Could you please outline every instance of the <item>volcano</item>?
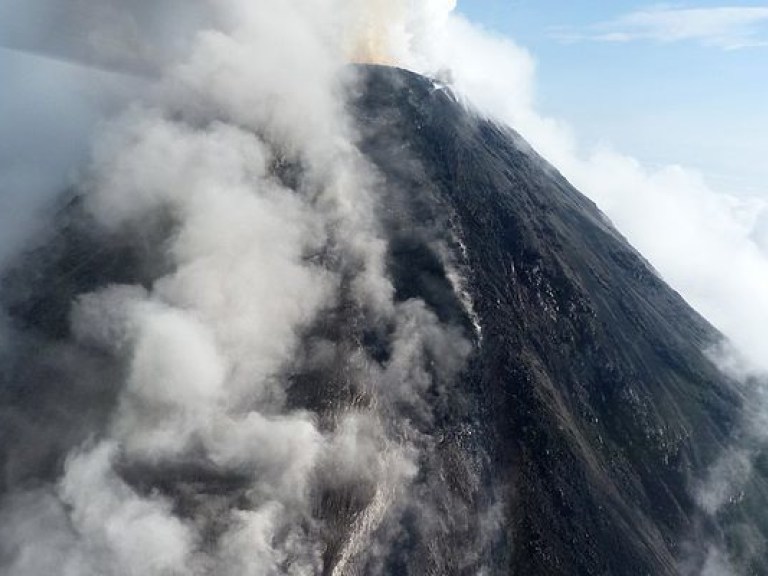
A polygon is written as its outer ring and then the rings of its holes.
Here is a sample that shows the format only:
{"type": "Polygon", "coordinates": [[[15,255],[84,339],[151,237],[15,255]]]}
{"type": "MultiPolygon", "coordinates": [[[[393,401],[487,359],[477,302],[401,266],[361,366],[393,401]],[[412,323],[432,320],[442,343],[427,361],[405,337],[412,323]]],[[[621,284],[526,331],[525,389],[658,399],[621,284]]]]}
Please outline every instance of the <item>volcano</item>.
{"type": "MultiPolygon", "coordinates": [[[[427,358],[431,379],[422,396],[429,415],[414,406],[393,402],[381,416],[398,437],[418,437],[417,469],[404,494],[390,497],[397,519],[374,521],[381,491],[370,481],[314,482],[305,536],[320,550],[314,571],[325,574],[685,575],[702,573],[714,550],[720,550],[740,574],[768,574],[768,556],[761,554],[768,531],[768,467],[758,458],[751,481],[717,513],[706,513],[696,498],[696,488],[740,434],[746,391],[716,368],[708,353],[723,337],[675,293],[597,208],[514,132],[466,108],[447,86],[398,68],[359,65],[347,105],[358,135],[356,146],[374,169],[376,215],[387,244],[386,263],[397,305],[418,304],[464,343],[427,358]],[[455,356],[455,371],[442,368],[455,356]]],[[[137,233],[104,236],[90,221],[75,192],[59,214],[49,243],[25,255],[3,280],[4,307],[15,338],[2,358],[0,408],[1,490],[8,496],[23,487],[52,485],[61,476],[69,452],[103,432],[118,403],[126,366],[108,353],[77,340],[71,332],[71,306],[80,296],[117,283],[151,287],[169,268],[162,247],[174,225],[162,214],[137,233]]],[[[290,374],[285,406],[312,414],[322,430],[333,428],[338,415],[353,407],[377,405],[348,367],[356,349],[373,363],[386,365],[393,354],[392,333],[351,303],[343,297],[302,333],[302,350],[319,341],[334,343],[335,354],[323,362],[299,362],[290,374]]],[[[163,494],[179,518],[205,518],[201,548],[213,547],[224,531],[215,518],[224,510],[248,508],[254,472],[223,468],[207,458],[190,458],[168,464],[119,462],[115,469],[135,494],[163,494]]],[[[301,166],[289,162],[274,167],[275,177],[289,187],[300,177],[301,166]]],[[[11,565],[19,549],[0,546],[0,566],[11,565]]],[[[278,572],[294,574],[289,555],[278,572]]]]}

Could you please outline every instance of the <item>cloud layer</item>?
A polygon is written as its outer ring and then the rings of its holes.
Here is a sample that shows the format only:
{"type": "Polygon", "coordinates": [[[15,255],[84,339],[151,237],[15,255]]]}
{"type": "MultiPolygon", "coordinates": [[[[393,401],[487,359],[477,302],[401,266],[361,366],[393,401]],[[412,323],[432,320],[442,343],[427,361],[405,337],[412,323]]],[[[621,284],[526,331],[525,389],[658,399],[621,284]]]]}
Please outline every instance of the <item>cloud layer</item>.
{"type": "Polygon", "coordinates": [[[106,285],[77,297],[70,310],[67,343],[37,342],[38,350],[63,344],[77,351],[94,351],[114,368],[115,401],[103,427],[69,450],[58,476],[36,487],[11,482],[0,506],[0,571],[11,576],[36,576],[53,572],[71,576],[125,576],[314,574],[335,562],[338,572],[369,557],[377,539],[398,533],[398,517],[412,504],[406,493],[435,441],[427,431],[433,412],[425,397],[431,386],[448,385],[456,378],[471,348],[460,329],[445,325],[420,301],[396,302],[385,264],[387,240],[377,216],[374,173],[356,149],[343,95],[349,81],[346,63],[376,35],[380,44],[366,55],[387,60],[395,51],[410,52],[427,14],[407,8],[339,1],[279,2],[226,0],[190,6],[190,10],[210,16],[203,28],[182,31],[189,48],[181,54],[166,36],[177,33],[151,19],[164,9],[184,12],[176,4],[73,2],[74,15],[44,2],[18,9],[38,24],[62,18],[60,35],[38,51],[147,76],[145,95],[98,128],[88,167],[74,183],[93,235],[105,246],[124,236],[146,242],[158,220],[163,222],[162,242],[152,248],[163,270],[148,283],[106,285]],[[306,395],[327,397],[349,388],[355,400],[335,406],[308,402],[294,388],[314,373],[325,374],[306,395]],[[354,326],[377,326],[388,350],[385,360],[370,358],[354,326]],[[319,337],[332,314],[349,315],[339,335],[319,337]],[[325,510],[324,500],[341,493],[351,511],[325,510]],[[329,538],[341,541],[335,558],[323,558],[329,538]],[[374,32],[370,24],[385,15],[388,19],[374,32]],[[337,526],[328,519],[342,514],[337,526]]]}
{"type": "Polygon", "coordinates": [[[659,7],[631,12],[612,20],[599,23],[582,30],[560,29],[555,32],[554,36],[564,41],[593,41],[621,43],[639,41],[647,41],[661,43],[692,41],[708,46],[730,50],[768,46],[768,8],[760,7],[736,7],[681,8],[659,7]]]}

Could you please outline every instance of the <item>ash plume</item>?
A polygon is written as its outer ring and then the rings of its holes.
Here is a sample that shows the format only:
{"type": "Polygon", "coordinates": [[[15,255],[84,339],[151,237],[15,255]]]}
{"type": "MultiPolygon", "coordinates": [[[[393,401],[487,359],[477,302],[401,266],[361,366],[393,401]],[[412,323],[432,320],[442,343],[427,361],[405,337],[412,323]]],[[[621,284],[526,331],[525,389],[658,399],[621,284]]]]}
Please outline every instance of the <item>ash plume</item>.
{"type": "MultiPolygon", "coordinates": [[[[385,12],[395,18],[405,7],[339,2],[243,2],[229,1],[184,6],[195,18],[180,37],[185,48],[168,44],[165,25],[144,27],[163,8],[171,16],[183,10],[175,4],[76,2],[63,19],[59,35],[32,49],[152,77],[147,93],[97,131],[88,168],[75,184],[76,195],[63,210],[73,222],[61,234],[83,234],[103,244],[124,242],[143,280],[132,282],[120,272],[106,285],[76,292],[50,333],[28,333],[16,325],[12,338],[37,353],[7,377],[14,379],[27,369],[43,372],[28,378],[46,379],[40,358],[49,354],[49,371],[80,383],[89,403],[105,388],[98,414],[78,422],[52,417],[48,427],[35,431],[27,412],[11,400],[4,405],[8,432],[17,435],[20,448],[4,455],[6,474],[0,514],[0,568],[10,576],[66,575],[279,574],[349,573],[392,533],[411,504],[406,489],[429,462],[431,408],[425,397],[434,386],[449,386],[457,378],[472,347],[460,328],[441,322],[420,300],[396,301],[386,266],[388,235],[376,215],[378,176],[357,149],[344,98],[355,82],[346,68],[351,49],[362,59],[385,61],[389,30],[373,30],[385,12]],[[375,326],[380,358],[362,343],[366,333],[323,334],[331,316],[342,316],[350,325],[375,326]],[[338,499],[350,511],[334,525],[327,507],[338,499]],[[45,447],[46,455],[21,457],[27,443],[45,447]],[[341,394],[333,405],[318,404],[313,397],[341,394]]],[[[36,2],[24,10],[41,38],[61,7],[36,2]]],[[[22,296],[7,282],[6,300],[22,296]]]]}

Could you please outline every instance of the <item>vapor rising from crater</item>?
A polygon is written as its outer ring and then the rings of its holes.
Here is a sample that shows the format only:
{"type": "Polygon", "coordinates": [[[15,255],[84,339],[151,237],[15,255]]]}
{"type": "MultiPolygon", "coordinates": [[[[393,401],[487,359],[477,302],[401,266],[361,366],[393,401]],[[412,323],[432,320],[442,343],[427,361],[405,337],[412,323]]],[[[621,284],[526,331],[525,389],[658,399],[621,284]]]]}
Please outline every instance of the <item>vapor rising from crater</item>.
{"type": "MultiPolygon", "coordinates": [[[[443,324],[420,300],[397,302],[386,268],[387,235],[377,217],[374,189],[382,184],[355,146],[355,135],[345,111],[349,60],[393,61],[396,41],[413,39],[407,4],[325,1],[279,2],[224,0],[182,8],[196,15],[179,37],[185,48],[168,44],[163,27],[144,27],[162,9],[183,10],[174,3],[123,5],[111,2],[76,2],[58,25],[61,35],[38,50],[147,76],[147,93],[97,131],[88,168],[74,184],[79,197],[75,211],[101,247],[122,240],[138,247],[150,236],[158,243],[131,265],[153,271],[141,282],[115,282],[75,295],[60,333],[27,334],[17,325],[12,338],[44,350],[62,349],[70,361],[52,357],[53,371],[81,384],[87,402],[104,416],[79,420],[54,417],[41,432],[13,402],[4,407],[8,431],[21,448],[8,453],[0,522],[0,568],[10,576],[37,576],[54,572],[68,576],[205,574],[230,575],[345,573],[359,565],[383,566],[389,535],[398,533],[398,518],[410,505],[407,493],[430,449],[431,408],[424,397],[431,387],[452,385],[471,347],[460,328],[443,324]],[[381,349],[376,360],[362,344],[367,327],[327,333],[333,317],[347,326],[372,327],[381,349]],[[52,456],[55,464],[44,482],[36,479],[52,456]],[[113,390],[96,404],[98,386],[113,390]]],[[[21,9],[37,32],[45,31],[60,8],[42,2],[21,9]]],[[[40,392],[36,410],[43,414],[50,399],[40,392]]]]}
{"type": "Polygon", "coordinates": [[[353,5],[352,11],[354,15],[350,32],[350,58],[353,62],[380,64],[396,64],[395,57],[393,53],[393,42],[397,27],[401,25],[405,11],[405,2],[401,0],[390,1],[380,0],[371,0],[370,2],[353,5]]]}

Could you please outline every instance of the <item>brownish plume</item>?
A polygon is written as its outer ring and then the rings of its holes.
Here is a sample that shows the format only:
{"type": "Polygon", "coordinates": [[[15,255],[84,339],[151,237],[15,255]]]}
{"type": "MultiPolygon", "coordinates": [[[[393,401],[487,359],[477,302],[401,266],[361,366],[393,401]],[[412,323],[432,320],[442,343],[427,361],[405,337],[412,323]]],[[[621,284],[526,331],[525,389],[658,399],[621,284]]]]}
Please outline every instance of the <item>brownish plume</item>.
{"type": "Polygon", "coordinates": [[[369,0],[358,3],[354,11],[354,17],[350,23],[349,44],[349,56],[351,61],[358,63],[385,64],[394,64],[398,57],[393,52],[394,39],[402,25],[406,12],[403,0],[369,0]]]}

